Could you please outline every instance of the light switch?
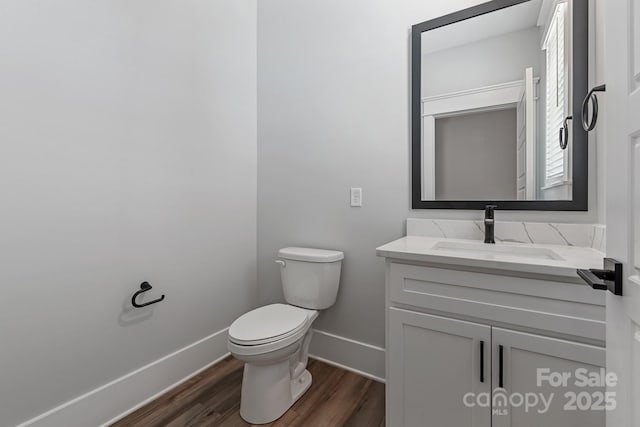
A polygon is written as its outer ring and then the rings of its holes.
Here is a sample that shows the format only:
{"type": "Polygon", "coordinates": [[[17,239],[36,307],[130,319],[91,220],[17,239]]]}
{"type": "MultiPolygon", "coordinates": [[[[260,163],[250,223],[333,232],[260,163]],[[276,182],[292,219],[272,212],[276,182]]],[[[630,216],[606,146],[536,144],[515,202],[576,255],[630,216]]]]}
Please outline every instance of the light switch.
{"type": "Polygon", "coordinates": [[[362,205],[362,188],[351,188],[350,194],[351,198],[351,207],[361,207],[362,205]]]}

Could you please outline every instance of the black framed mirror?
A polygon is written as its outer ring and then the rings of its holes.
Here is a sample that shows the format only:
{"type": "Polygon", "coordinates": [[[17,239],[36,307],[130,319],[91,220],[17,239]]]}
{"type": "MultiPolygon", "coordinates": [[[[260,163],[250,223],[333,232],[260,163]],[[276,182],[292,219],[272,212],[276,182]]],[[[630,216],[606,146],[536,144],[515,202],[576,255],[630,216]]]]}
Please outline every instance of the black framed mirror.
{"type": "Polygon", "coordinates": [[[580,122],[582,102],[588,90],[588,0],[496,0],[415,25],[412,29],[412,209],[481,209],[490,204],[509,210],[588,211],[588,137],[580,122]]]}

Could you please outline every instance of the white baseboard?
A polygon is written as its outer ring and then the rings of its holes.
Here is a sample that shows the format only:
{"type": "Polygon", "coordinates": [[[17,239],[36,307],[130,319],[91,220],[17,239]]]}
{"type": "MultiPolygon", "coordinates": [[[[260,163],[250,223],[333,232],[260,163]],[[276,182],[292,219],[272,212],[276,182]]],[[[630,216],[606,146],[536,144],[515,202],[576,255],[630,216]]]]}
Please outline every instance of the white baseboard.
{"type": "Polygon", "coordinates": [[[380,382],[385,382],[385,349],[380,347],[375,346],[343,337],[315,329],[310,347],[310,357],[353,372],[380,382]]]}
{"type": "Polygon", "coordinates": [[[103,426],[107,426],[156,398],[162,394],[224,358],[229,354],[227,348],[227,328],[215,333],[91,391],[21,424],[17,427],[103,426]]]}

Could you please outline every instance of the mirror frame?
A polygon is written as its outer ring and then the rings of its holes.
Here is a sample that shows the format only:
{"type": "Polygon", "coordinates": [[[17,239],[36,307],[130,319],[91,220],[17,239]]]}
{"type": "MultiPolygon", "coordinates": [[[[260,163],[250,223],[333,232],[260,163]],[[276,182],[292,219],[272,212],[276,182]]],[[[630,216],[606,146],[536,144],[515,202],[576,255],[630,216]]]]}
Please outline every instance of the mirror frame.
{"type": "Polygon", "coordinates": [[[589,50],[589,39],[588,35],[589,19],[588,0],[573,0],[573,21],[572,25],[573,51],[573,90],[572,94],[573,114],[571,129],[573,136],[572,188],[574,200],[556,201],[551,200],[519,201],[515,200],[455,201],[422,200],[422,138],[421,105],[422,33],[428,31],[527,2],[532,0],[495,0],[427,21],[412,26],[411,39],[412,62],[411,66],[412,150],[412,209],[443,209],[482,210],[487,205],[497,205],[500,210],[569,211],[588,211],[588,134],[583,128],[580,119],[583,100],[588,90],[589,50]]]}

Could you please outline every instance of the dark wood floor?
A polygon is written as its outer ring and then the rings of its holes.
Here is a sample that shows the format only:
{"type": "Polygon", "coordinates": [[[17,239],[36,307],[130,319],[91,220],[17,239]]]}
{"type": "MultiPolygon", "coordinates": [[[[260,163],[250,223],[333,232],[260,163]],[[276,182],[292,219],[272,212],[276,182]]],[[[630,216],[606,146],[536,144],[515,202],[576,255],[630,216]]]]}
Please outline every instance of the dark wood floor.
{"type": "MultiPolygon", "coordinates": [[[[116,423],[111,427],[138,426],[142,427],[159,426],[179,427],[194,426],[217,426],[232,427],[249,426],[239,415],[240,395],[243,365],[231,356],[194,377],[116,423]]],[[[294,406],[278,420],[268,425],[282,427],[314,427],[318,426],[333,427],[345,426],[352,427],[377,427],[384,426],[384,385],[355,374],[311,359],[308,368],[313,377],[312,386],[294,406]]]]}

